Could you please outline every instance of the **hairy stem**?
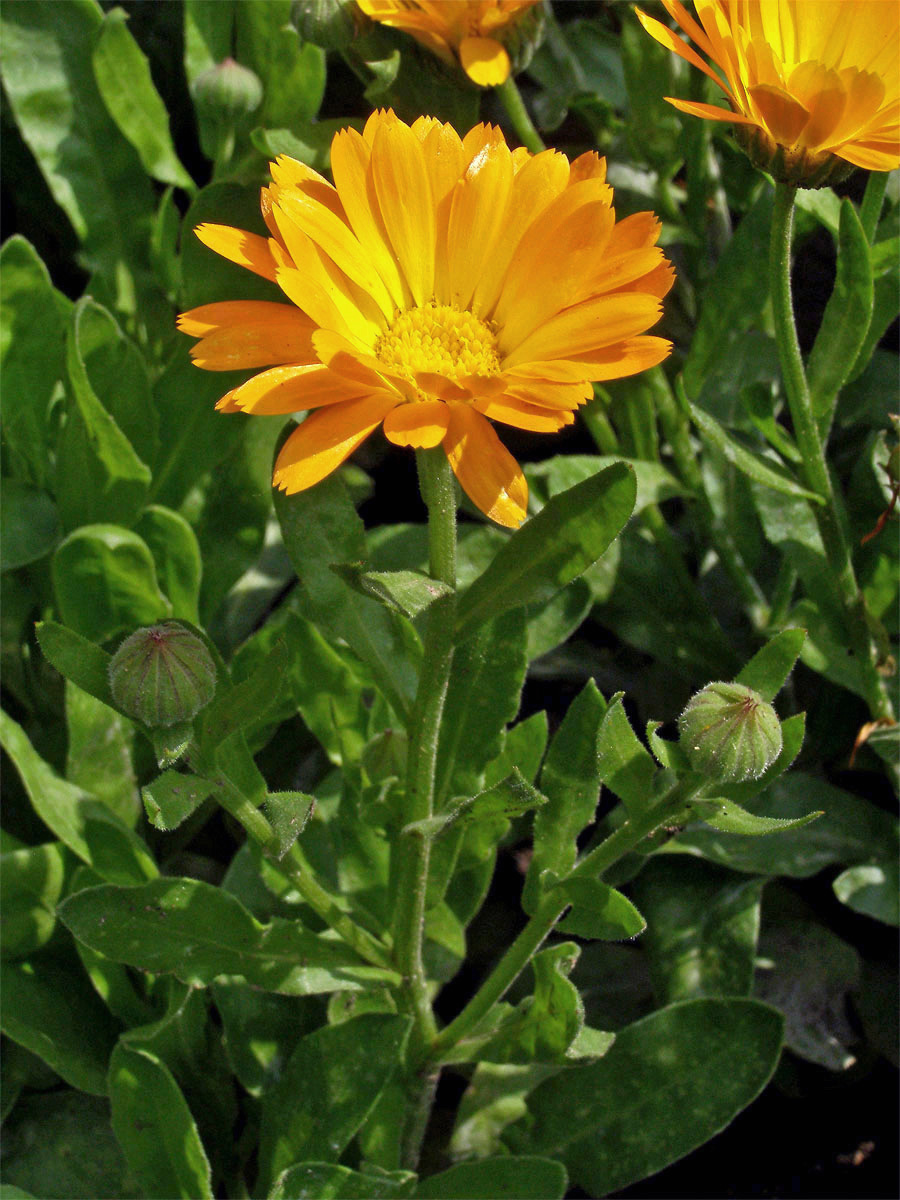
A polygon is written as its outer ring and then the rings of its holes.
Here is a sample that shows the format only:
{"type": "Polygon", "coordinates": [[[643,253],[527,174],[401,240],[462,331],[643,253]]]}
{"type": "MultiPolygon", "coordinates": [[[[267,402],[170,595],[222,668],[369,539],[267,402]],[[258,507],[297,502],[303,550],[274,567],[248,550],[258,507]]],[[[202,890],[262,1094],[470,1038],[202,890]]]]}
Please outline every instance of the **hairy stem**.
{"type": "Polygon", "coordinates": [[[843,506],[833,487],[825,455],[825,450],[814,414],[794,320],[791,287],[791,241],[795,187],[779,182],[776,188],[770,240],[770,274],[774,325],[782,374],[797,445],[802,457],[801,468],[804,484],[822,497],[823,503],[812,505],[833,582],[844,611],[850,645],[856,658],[869,707],[874,718],[893,718],[892,706],[884,681],[877,672],[875,650],[866,618],[864,600],[855,577],[845,526],[843,506]]]}

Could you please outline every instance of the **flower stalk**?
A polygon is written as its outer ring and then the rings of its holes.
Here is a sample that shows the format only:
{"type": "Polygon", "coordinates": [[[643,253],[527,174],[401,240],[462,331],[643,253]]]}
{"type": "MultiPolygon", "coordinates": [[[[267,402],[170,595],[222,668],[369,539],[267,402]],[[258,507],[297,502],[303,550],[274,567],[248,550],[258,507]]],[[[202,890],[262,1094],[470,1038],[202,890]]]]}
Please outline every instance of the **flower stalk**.
{"type": "Polygon", "coordinates": [[[776,183],[770,242],[770,281],[776,340],[786,395],[797,445],[802,457],[800,467],[805,485],[819,495],[824,503],[812,506],[833,581],[844,611],[850,643],[858,664],[868,704],[874,718],[893,718],[892,706],[884,681],[877,672],[875,650],[866,617],[864,600],[854,573],[842,505],[833,487],[825,456],[825,449],[815,417],[794,321],[790,276],[793,211],[796,187],[785,183],[776,183]]]}
{"type": "Polygon", "coordinates": [[[504,83],[497,86],[495,90],[503,105],[515,132],[522,144],[535,155],[543,151],[546,147],[531,119],[513,75],[511,73],[504,83]]]}

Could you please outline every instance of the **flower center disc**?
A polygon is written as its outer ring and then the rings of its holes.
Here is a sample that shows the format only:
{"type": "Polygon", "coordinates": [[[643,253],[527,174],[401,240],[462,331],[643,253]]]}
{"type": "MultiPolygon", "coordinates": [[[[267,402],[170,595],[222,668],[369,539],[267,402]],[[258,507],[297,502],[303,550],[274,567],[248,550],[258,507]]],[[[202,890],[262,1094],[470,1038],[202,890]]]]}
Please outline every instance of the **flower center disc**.
{"type": "Polygon", "coordinates": [[[411,377],[420,372],[432,373],[453,380],[468,376],[490,376],[500,373],[500,361],[492,328],[471,314],[449,306],[430,304],[399,312],[388,330],[379,338],[375,346],[375,354],[386,366],[411,377]]]}

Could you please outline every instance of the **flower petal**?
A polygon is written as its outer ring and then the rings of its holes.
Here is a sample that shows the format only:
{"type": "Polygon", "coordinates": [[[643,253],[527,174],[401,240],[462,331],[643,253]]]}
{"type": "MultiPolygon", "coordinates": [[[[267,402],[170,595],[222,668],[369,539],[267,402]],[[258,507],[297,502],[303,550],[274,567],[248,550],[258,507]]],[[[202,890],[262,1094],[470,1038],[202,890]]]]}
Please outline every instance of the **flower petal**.
{"type": "Polygon", "coordinates": [[[447,432],[450,416],[448,406],[440,400],[433,400],[398,405],[385,416],[383,426],[385,436],[396,445],[420,448],[432,448],[440,444],[447,432]]]}
{"type": "Polygon", "coordinates": [[[288,414],[372,395],[375,390],[372,386],[350,381],[337,375],[322,364],[309,365],[276,367],[255,376],[230,393],[231,402],[242,411],[259,415],[288,414]]]}
{"type": "Polygon", "coordinates": [[[501,350],[508,351],[502,365],[505,370],[526,362],[558,358],[569,358],[609,346],[623,339],[642,333],[659,319],[660,307],[657,297],[636,293],[614,294],[579,304],[557,315],[538,328],[514,348],[503,347],[501,335],[501,350]]]}
{"type": "Polygon", "coordinates": [[[313,323],[293,306],[264,301],[226,301],[198,307],[180,315],[177,321],[179,330],[203,340],[191,348],[191,355],[196,365],[208,370],[238,370],[290,363],[294,364],[315,362],[312,340],[313,323]]]}
{"type": "Polygon", "coordinates": [[[556,432],[575,421],[572,412],[568,410],[554,410],[531,405],[525,401],[508,395],[482,402],[476,406],[486,417],[520,429],[536,432],[556,432]]]}
{"type": "Polygon", "coordinates": [[[506,527],[517,528],[527,516],[527,484],[517,462],[502,444],[485,417],[467,404],[451,404],[448,430],[442,442],[452,468],[466,494],[489,518],[506,527]]]}
{"type": "Polygon", "coordinates": [[[508,53],[500,42],[492,38],[476,37],[464,37],[461,42],[459,48],[460,61],[466,73],[472,81],[482,87],[493,87],[504,83],[510,74],[511,65],[508,53]]]}
{"type": "Polygon", "coordinates": [[[275,462],[273,485],[290,494],[309,488],[335,470],[381,422],[396,402],[397,398],[375,395],[316,410],[290,435],[275,462]]]}
{"type": "Polygon", "coordinates": [[[435,222],[434,204],[421,142],[407,125],[398,121],[378,125],[372,147],[372,173],[382,219],[395,254],[416,304],[422,306],[432,297],[434,284],[435,222]]]}
{"type": "Polygon", "coordinates": [[[208,223],[203,223],[194,228],[194,233],[203,244],[227,259],[260,275],[274,282],[276,266],[267,238],[233,227],[208,223]]]}
{"type": "Polygon", "coordinates": [[[513,180],[513,170],[510,152],[505,145],[485,148],[470,164],[453,191],[448,231],[448,249],[449,303],[461,310],[468,309],[484,262],[492,257],[494,246],[503,231],[513,180]]]}

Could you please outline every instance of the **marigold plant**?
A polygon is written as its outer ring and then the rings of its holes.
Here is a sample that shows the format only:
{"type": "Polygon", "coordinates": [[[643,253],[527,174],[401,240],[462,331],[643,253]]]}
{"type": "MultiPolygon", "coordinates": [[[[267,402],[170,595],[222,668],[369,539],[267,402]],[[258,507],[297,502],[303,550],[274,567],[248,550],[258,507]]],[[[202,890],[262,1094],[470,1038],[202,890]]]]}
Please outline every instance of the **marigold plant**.
{"type": "Polygon", "coordinates": [[[425,117],[408,126],[388,110],[371,116],[362,135],[349,128],[335,136],[331,156],[334,186],[303,163],[281,156],[272,166],[272,184],[262,189],[262,210],[270,237],[208,223],[197,228],[199,238],[218,253],[276,282],[295,307],[260,301],[230,301],[197,307],[178,318],[181,330],[201,340],[192,350],[195,364],[209,370],[268,367],[220,399],[220,409],[261,414],[314,410],[287,440],[275,464],[274,483],[288,493],[305,490],[332,472],[380,424],[390,442],[417,448],[443,447],[463,488],[479,508],[501,525],[517,527],[526,516],[527,488],[523,474],[486,419],[537,432],[555,432],[573,421],[573,412],[593,396],[592,383],[632,375],[664,360],[671,343],[645,332],[658,318],[675,273],[656,244],[661,224],[652,213],[638,213],[617,223],[603,158],[588,152],[571,163],[561,153],[510,150],[499,128],[480,124],[461,139],[450,125],[425,117]]]}

